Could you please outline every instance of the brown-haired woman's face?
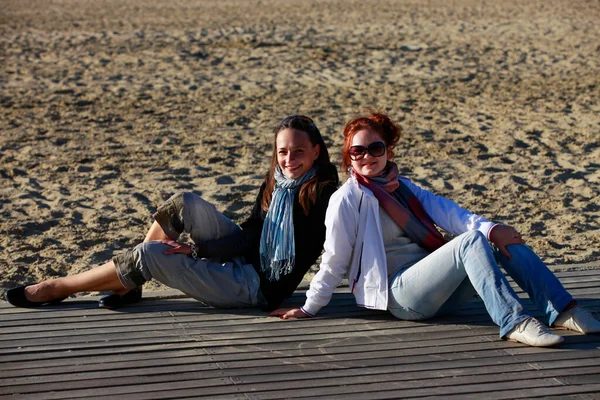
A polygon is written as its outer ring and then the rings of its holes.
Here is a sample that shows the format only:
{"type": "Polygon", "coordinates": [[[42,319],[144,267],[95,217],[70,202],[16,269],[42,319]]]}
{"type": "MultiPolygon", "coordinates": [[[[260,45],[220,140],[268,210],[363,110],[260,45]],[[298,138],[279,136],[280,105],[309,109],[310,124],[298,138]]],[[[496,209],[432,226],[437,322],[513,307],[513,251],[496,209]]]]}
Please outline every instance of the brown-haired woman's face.
{"type": "Polygon", "coordinates": [[[276,151],[278,164],[284,174],[291,179],[297,179],[303,175],[311,169],[315,160],[319,157],[320,145],[313,145],[307,133],[298,129],[288,128],[278,132],[276,140],[276,151]]]}

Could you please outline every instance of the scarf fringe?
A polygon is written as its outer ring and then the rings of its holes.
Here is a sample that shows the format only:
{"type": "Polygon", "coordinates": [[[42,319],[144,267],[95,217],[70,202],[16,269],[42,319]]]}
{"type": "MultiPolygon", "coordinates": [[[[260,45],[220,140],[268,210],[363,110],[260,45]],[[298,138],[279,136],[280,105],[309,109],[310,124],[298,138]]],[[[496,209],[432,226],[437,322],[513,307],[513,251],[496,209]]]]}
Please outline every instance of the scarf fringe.
{"type": "Polygon", "coordinates": [[[273,260],[272,258],[266,257],[261,255],[261,266],[267,266],[262,268],[263,272],[267,272],[268,273],[267,277],[269,281],[275,281],[279,280],[282,275],[287,275],[292,272],[295,265],[295,256],[290,259],[282,260],[273,260]]]}
{"type": "Polygon", "coordinates": [[[261,271],[265,273],[270,281],[277,280],[283,275],[290,274],[295,264],[295,245],[293,211],[295,195],[302,185],[314,176],[316,172],[313,168],[297,179],[288,179],[278,166],[275,172],[276,183],[269,208],[263,224],[260,243],[260,249],[261,271]]]}

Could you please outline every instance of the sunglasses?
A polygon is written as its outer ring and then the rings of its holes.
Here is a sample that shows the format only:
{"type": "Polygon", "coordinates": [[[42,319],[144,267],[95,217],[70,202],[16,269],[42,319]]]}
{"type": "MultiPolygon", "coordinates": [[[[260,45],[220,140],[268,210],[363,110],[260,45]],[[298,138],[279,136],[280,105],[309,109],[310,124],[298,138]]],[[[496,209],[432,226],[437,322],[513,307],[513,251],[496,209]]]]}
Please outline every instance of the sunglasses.
{"type": "Polygon", "coordinates": [[[386,150],[386,146],[384,142],[373,142],[366,147],[358,145],[350,147],[349,152],[350,158],[354,161],[358,161],[363,159],[367,153],[373,157],[380,157],[384,155],[386,150]]]}

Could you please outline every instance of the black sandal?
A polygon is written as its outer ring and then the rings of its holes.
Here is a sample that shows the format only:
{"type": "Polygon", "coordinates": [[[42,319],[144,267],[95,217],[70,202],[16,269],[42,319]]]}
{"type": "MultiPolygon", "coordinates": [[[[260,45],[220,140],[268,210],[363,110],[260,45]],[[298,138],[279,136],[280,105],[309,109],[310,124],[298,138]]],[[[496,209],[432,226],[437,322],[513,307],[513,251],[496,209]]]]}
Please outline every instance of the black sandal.
{"type": "Polygon", "coordinates": [[[132,304],[136,303],[140,301],[142,297],[142,287],[138,287],[128,292],[123,295],[113,294],[107,295],[101,298],[98,302],[100,308],[117,309],[125,305],[132,304]]]}
{"type": "Polygon", "coordinates": [[[64,300],[69,296],[56,299],[49,301],[41,302],[37,302],[31,301],[26,298],[25,292],[25,288],[32,285],[24,285],[5,291],[4,298],[7,302],[16,307],[29,308],[33,308],[40,307],[46,305],[56,305],[64,300]]]}

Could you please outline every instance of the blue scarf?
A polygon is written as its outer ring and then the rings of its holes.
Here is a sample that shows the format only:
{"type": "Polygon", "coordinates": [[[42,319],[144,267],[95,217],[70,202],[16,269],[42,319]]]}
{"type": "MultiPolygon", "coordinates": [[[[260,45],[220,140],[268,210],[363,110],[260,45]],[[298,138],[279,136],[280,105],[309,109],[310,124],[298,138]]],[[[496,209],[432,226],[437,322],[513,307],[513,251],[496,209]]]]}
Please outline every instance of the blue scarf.
{"type": "Polygon", "coordinates": [[[293,212],[295,194],[303,184],[313,177],[316,169],[312,168],[306,173],[297,179],[288,179],[277,165],[274,176],[276,181],[268,211],[265,218],[261,236],[260,247],[261,271],[266,272],[270,281],[279,280],[280,276],[288,274],[292,271],[295,263],[295,246],[293,212]]]}

